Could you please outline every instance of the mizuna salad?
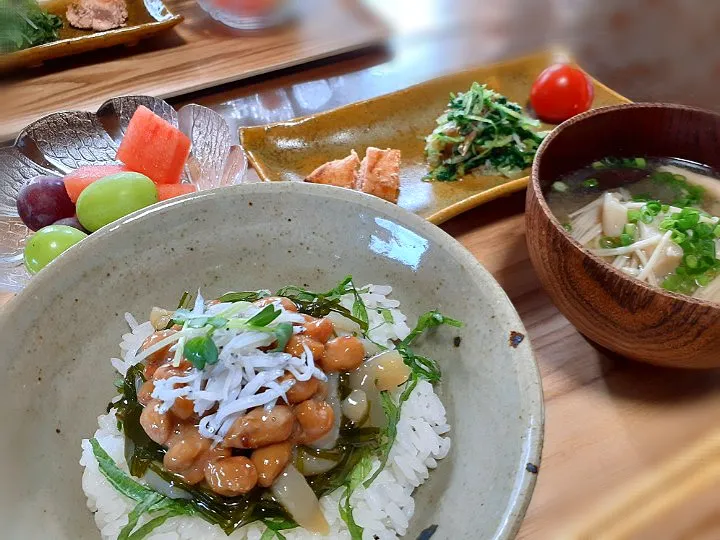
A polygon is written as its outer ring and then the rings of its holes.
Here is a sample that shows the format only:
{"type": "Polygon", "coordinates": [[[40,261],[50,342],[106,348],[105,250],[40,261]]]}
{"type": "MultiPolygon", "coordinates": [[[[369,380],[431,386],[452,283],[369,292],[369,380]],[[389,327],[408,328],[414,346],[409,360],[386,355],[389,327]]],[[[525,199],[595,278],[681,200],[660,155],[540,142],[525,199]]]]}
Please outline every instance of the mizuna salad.
{"type": "Polygon", "coordinates": [[[211,301],[184,293],[177,310],[153,308],[149,321],[139,325],[131,315],[125,315],[132,331],[122,336],[122,356],[111,361],[118,373],[117,394],[100,420],[95,437],[83,441],[83,488],[104,540],[239,538],[261,539],[310,538],[385,539],[405,535],[414,511],[413,492],[450,449],[445,409],[432,388],[442,377],[438,363],[413,351],[416,337],[441,324],[459,328],[463,324],[436,311],[426,312],[411,329],[388,285],[356,287],[349,276],[330,291],[319,293],[290,285],[272,294],[268,291],[231,292],[211,301]]]}

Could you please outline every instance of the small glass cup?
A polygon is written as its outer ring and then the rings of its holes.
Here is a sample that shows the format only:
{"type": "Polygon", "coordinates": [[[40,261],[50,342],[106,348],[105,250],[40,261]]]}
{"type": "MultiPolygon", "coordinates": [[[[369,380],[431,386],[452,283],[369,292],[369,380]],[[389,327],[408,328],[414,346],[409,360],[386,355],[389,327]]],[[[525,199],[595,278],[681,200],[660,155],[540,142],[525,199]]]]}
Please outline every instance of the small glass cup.
{"type": "Polygon", "coordinates": [[[288,21],[295,15],[296,1],[292,0],[198,0],[199,5],[216,20],[230,27],[245,30],[255,30],[264,29],[280,25],[288,21]]]}

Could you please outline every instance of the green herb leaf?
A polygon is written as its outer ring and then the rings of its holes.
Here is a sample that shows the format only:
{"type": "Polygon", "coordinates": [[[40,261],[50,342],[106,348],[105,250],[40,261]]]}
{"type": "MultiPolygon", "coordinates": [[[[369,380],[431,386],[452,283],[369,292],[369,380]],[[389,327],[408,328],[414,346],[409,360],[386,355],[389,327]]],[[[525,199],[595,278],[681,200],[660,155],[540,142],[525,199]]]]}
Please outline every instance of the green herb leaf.
{"type": "Polygon", "coordinates": [[[187,360],[191,362],[197,369],[204,369],[207,363],[211,365],[217,363],[219,354],[218,348],[210,336],[201,336],[190,339],[186,342],[183,350],[183,354],[187,360]]]}
{"type": "Polygon", "coordinates": [[[373,475],[363,483],[366,488],[370,486],[384,468],[387,463],[390,451],[395,441],[397,434],[397,426],[400,416],[400,406],[394,402],[393,398],[386,390],[380,393],[383,410],[387,421],[387,425],[383,434],[383,441],[380,447],[380,465],[373,475]]]}
{"type": "Polygon", "coordinates": [[[273,329],[277,341],[277,345],[273,350],[273,352],[280,352],[284,351],[290,338],[293,334],[293,328],[291,323],[280,323],[273,329]]]}
{"type": "Polygon", "coordinates": [[[264,307],[263,309],[250,319],[247,322],[248,326],[265,327],[281,315],[282,311],[271,304],[264,307]]]}
{"type": "Polygon", "coordinates": [[[129,498],[139,503],[128,516],[128,523],[121,532],[117,540],[140,540],[171,517],[179,515],[194,515],[195,511],[189,503],[183,500],[176,500],[170,499],[136,482],[120,469],[95,438],[89,440],[100,471],[103,475],[117,491],[129,498]],[[135,527],[141,515],[147,512],[158,512],[167,511],[165,515],[154,518],[141,527],[134,533],[130,534],[135,527]]]}
{"type": "Polygon", "coordinates": [[[372,469],[372,459],[366,452],[352,470],[345,484],[345,490],[340,499],[339,504],[339,508],[340,516],[346,524],[353,540],[362,540],[363,527],[358,526],[354,519],[350,499],[352,494],[362,483],[372,469]]]}
{"type": "Polygon", "coordinates": [[[186,310],[191,307],[193,303],[193,299],[191,293],[188,291],[184,291],[182,295],[178,304],[178,310],[186,310]]]}
{"type": "Polygon", "coordinates": [[[288,298],[296,304],[300,312],[315,317],[323,317],[327,315],[331,312],[335,312],[351,320],[359,325],[365,335],[368,330],[368,325],[367,321],[355,315],[349,310],[340,304],[343,295],[353,293],[352,276],[346,276],[337,286],[329,291],[322,293],[313,292],[296,286],[291,286],[285,287],[279,290],[276,295],[288,298]]]}
{"type": "Polygon", "coordinates": [[[143,486],[133,480],[117,466],[95,438],[89,440],[92,447],[94,455],[98,463],[101,472],[113,486],[120,493],[136,501],[142,501],[153,493],[150,489],[143,486]]]}
{"type": "Polygon", "coordinates": [[[147,512],[157,502],[164,497],[158,493],[152,493],[138,503],[128,515],[128,523],[121,530],[116,540],[128,540],[132,532],[136,527],[141,516],[147,512]]]}
{"type": "Polygon", "coordinates": [[[242,292],[227,292],[216,300],[221,303],[251,302],[254,302],[270,295],[268,291],[246,291],[242,292]]]}
{"type": "Polygon", "coordinates": [[[463,327],[463,322],[445,316],[437,310],[432,310],[420,316],[415,327],[403,341],[406,345],[410,345],[417,337],[430,328],[437,327],[443,325],[447,325],[455,327],[463,327]]]}
{"type": "Polygon", "coordinates": [[[173,324],[183,325],[185,324],[190,328],[202,328],[206,326],[210,326],[214,328],[223,328],[229,322],[227,318],[219,316],[195,317],[191,317],[189,312],[186,310],[177,310],[173,316],[172,321],[173,324]]]}
{"type": "Polygon", "coordinates": [[[352,315],[361,321],[363,321],[366,326],[368,325],[368,315],[366,307],[355,286],[351,283],[350,285],[355,299],[352,308],[352,315]]]}
{"type": "Polygon", "coordinates": [[[441,370],[437,362],[431,359],[414,353],[408,346],[403,343],[398,343],[396,349],[403,359],[404,363],[410,368],[413,374],[434,384],[440,381],[442,376],[441,370]]]}
{"type": "Polygon", "coordinates": [[[282,540],[286,540],[286,537],[279,531],[292,529],[298,526],[294,521],[280,518],[269,518],[262,521],[267,528],[259,540],[270,540],[275,539],[282,540]]]}
{"type": "Polygon", "coordinates": [[[585,179],[582,183],[583,186],[587,188],[594,188],[598,186],[599,185],[599,181],[595,178],[587,178],[589,179],[585,179]]]}
{"type": "Polygon", "coordinates": [[[378,311],[382,316],[385,323],[390,324],[394,324],[394,318],[391,311],[389,309],[385,308],[380,308],[378,311]]]}
{"type": "Polygon", "coordinates": [[[165,513],[152,519],[139,528],[132,534],[128,538],[128,540],[142,540],[154,530],[164,524],[169,519],[181,515],[185,515],[185,512],[177,509],[170,509],[165,513]]]}

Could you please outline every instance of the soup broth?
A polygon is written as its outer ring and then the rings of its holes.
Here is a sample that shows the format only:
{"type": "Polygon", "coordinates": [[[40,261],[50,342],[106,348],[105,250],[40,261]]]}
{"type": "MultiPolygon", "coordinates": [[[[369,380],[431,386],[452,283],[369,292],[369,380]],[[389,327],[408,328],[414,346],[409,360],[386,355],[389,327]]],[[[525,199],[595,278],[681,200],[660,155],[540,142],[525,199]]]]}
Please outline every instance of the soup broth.
{"type": "Polygon", "coordinates": [[[593,163],[556,180],[545,195],[553,213],[576,240],[590,251],[618,269],[651,285],[675,292],[720,302],[720,239],[720,173],[702,165],[678,159],[649,157],[619,158],[610,157],[593,163]]]}

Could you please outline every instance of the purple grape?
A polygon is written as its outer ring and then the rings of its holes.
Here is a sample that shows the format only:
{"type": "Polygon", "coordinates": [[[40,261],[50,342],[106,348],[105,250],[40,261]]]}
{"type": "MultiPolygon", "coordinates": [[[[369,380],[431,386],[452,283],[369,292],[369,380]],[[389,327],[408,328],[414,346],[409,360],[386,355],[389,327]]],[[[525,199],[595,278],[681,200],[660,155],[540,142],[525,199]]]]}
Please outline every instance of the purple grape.
{"type": "Polygon", "coordinates": [[[54,223],[54,225],[63,225],[75,228],[87,234],[92,234],[88,230],[84,228],[76,216],[72,216],[74,217],[63,218],[54,223]]]}
{"type": "Polygon", "coordinates": [[[61,219],[75,216],[75,206],[67,194],[63,180],[54,176],[38,176],[21,189],[17,199],[17,211],[24,224],[31,230],[36,231],[61,219]]]}

